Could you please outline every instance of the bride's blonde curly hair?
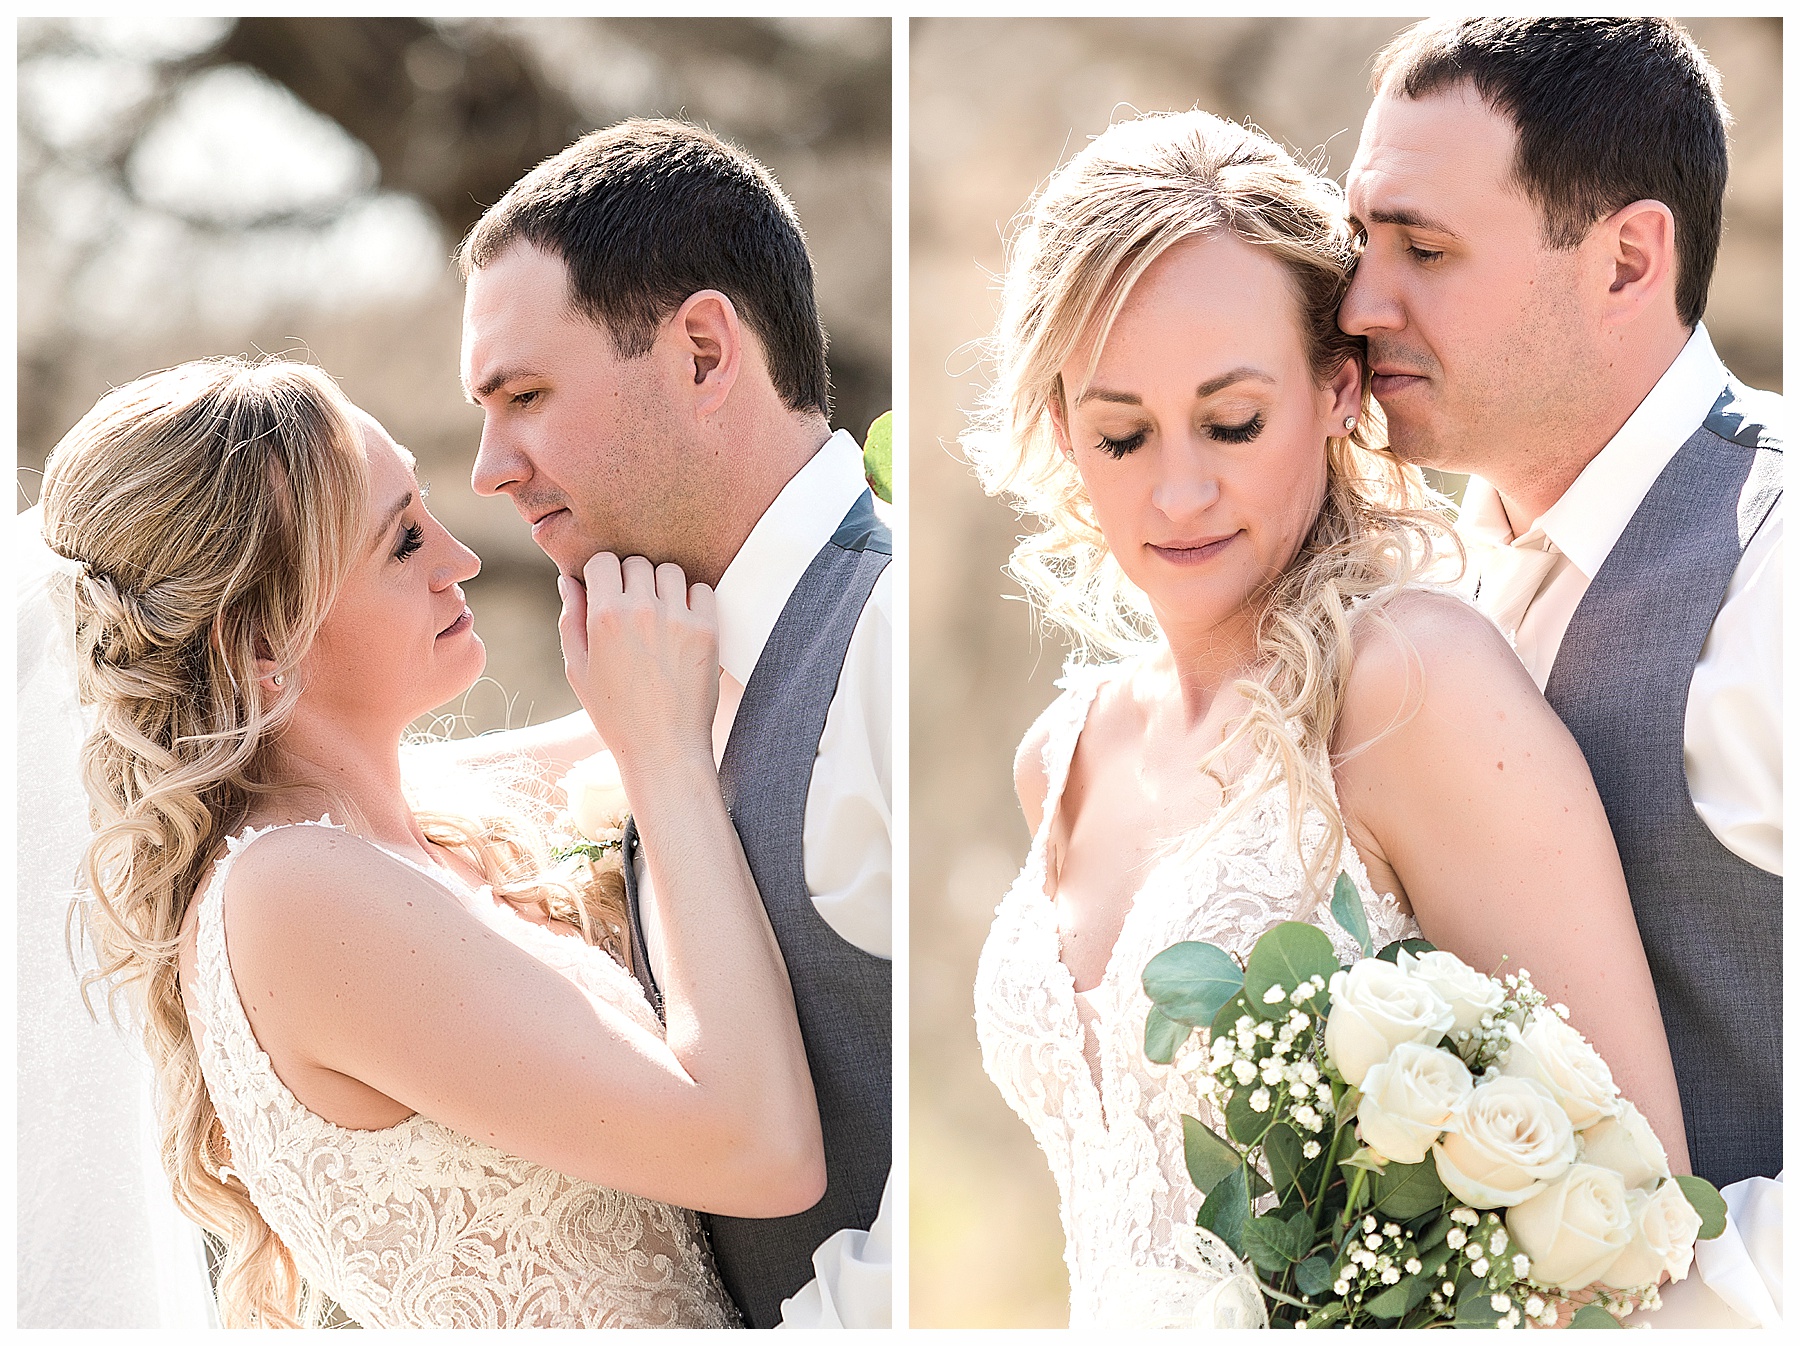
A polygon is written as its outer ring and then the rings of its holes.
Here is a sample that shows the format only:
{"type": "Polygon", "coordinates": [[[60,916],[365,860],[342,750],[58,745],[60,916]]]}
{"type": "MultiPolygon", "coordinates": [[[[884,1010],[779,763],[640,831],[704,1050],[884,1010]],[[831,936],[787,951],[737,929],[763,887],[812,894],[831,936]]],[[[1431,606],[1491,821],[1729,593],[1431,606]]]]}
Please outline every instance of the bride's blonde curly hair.
{"type": "MultiPolygon", "coordinates": [[[[328,375],[298,363],[215,359],[152,374],[106,394],[59,443],[46,466],[43,529],[49,547],[72,563],[62,598],[73,615],[80,696],[95,717],[80,760],[94,828],[72,917],[94,958],[83,989],[124,995],[139,1019],[157,1084],[161,1158],[178,1206],[225,1246],[216,1289],[224,1325],[301,1326],[318,1320],[320,1303],[230,1167],[227,1141],[202,1077],[178,981],[177,954],[184,916],[226,840],[244,826],[255,799],[286,787],[279,739],[303,691],[293,676],[336,598],[365,526],[369,472],[355,412],[328,375]],[[273,660],[286,685],[270,695],[259,684],[258,656],[273,660]]],[[[502,897],[575,922],[595,942],[611,943],[623,916],[619,875],[609,873],[579,892],[549,879],[541,834],[521,817],[501,811],[478,819],[452,814],[419,814],[427,836],[470,860],[502,897]]]]}
{"type": "Polygon", "coordinates": [[[1199,767],[1213,772],[1243,744],[1254,761],[1210,827],[1217,827],[1276,776],[1286,781],[1291,829],[1311,901],[1325,892],[1341,860],[1345,831],[1332,784],[1330,745],[1353,663],[1352,626],[1363,613],[1381,615],[1382,605],[1456,544],[1438,511],[1447,503],[1385,447],[1385,425],[1371,396],[1364,341],[1340,330],[1335,317],[1358,254],[1341,190],[1257,131],[1200,111],[1146,115],[1114,125],[1052,175],[1015,225],[992,353],[997,372],[962,443],[985,488],[1045,523],[1018,543],[1009,567],[1047,620],[1067,630],[1081,652],[1119,658],[1155,640],[1151,609],[1106,546],[1076,469],[1056,443],[1051,417],[1069,406],[1060,370],[1091,339],[1090,379],[1109,331],[1138,278],[1169,248],[1186,239],[1226,233],[1261,248],[1288,270],[1313,374],[1322,388],[1348,359],[1361,370],[1361,408],[1354,431],[1324,442],[1327,482],[1321,511],[1290,564],[1259,597],[1258,674],[1235,685],[1250,707],[1199,767]],[[1300,840],[1307,805],[1327,821],[1325,843],[1307,852],[1300,840]]]}

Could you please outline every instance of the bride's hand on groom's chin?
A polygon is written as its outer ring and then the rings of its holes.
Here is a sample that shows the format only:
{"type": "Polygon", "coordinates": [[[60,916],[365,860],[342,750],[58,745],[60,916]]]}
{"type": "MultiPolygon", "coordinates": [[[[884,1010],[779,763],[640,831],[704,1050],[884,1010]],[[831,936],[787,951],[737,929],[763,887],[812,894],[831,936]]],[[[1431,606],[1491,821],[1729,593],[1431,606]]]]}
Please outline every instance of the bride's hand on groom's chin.
{"type": "Polygon", "coordinates": [[[671,563],[655,566],[643,557],[620,558],[604,551],[587,561],[581,580],[559,575],[558,588],[563,603],[559,623],[567,678],[601,737],[618,760],[629,791],[632,775],[674,766],[688,756],[712,764],[712,723],[718,700],[718,628],[714,590],[703,584],[688,585],[680,567],[671,563]]]}

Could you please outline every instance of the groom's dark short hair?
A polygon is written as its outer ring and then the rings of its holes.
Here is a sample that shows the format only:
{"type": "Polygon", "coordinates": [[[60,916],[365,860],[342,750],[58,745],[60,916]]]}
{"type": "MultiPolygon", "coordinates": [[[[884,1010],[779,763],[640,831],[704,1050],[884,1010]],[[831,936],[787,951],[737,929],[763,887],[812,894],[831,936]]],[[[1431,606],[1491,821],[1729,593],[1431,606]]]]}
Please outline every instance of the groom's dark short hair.
{"type": "Polygon", "coordinates": [[[632,119],[587,135],[530,171],[484,214],[461,244],[456,258],[465,278],[519,241],[528,243],[566,262],[574,308],[608,332],[622,358],[647,355],[662,322],[692,294],[709,288],[726,294],[763,345],[773,385],[789,409],[830,415],[826,338],[815,303],[813,266],[793,207],[768,170],[749,155],[696,126],[674,120],[632,119]]]}
{"type": "Polygon", "coordinates": [[[1722,205],[1728,169],[1727,130],[1731,117],[1721,97],[1717,73],[1685,30],[1667,19],[1547,17],[1428,21],[1402,33],[1375,58],[1375,91],[1395,87],[1414,100],[1470,80],[1485,103],[1512,121],[1519,136],[1514,177],[1543,213],[1546,244],[1572,249],[1597,220],[1635,200],[1654,199],[1668,206],[1675,220],[1677,308],[1689,328],[1701,321],[1722,233],[1722,205]]]}

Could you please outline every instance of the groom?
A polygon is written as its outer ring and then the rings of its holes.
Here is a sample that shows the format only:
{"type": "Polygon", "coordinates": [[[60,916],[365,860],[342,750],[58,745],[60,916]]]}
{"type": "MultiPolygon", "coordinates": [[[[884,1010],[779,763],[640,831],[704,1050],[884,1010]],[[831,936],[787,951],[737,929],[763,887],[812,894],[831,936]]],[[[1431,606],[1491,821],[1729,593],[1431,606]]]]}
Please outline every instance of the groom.
{"type": "MultiPolygon", "coordinates": [[[[715,739],[722,788],[788,968],[821,1114],[828,1175],[825,1196],[808,1212],[780,1219],[709,1218],[718,1270],[751,1327],[773,1326],[787,1317],[886,1326],[885,1219],[872,1237],[891,1160],[890,674],[892,610],[889,531],[874,510],[855,439],[830,429],[825,335],[816,312],[812,266],[792,205],[763,166],[702,130],[679,122],[634,120],[589,135],[527,174],[476,224],[458,254],[467,282],[463,355],[464,386],[486,416],[472,483],[479,493],[509,495],[561,572],[575,578],[600,550],[670,562],[717,590],[722,676],[715,739]]],[[[661,961],[647,869],[628,828],[626,846],[634,964],[654,1004],[661,961]]]]}
{"type": "Polygon", "coordinates": [[[1729,119],[1713,68],[1681,27],[1655,19],[1493,18],[1421,23],[1377,57],[1374,99],[1348,181],[1349,205],[1367,241],[1339,323],[1365,338],[1394,451],[1411,462],[1471,474],[1459,527],[1470,547],[1477,602],[1497,621],[1584,751],[1614,830],[1668,1033],[1695,1172],[1719,1186],[1782,1170],[1781,398],[1744,388],[1720,363],[1701,320],[1721,233],[1729,119]]]}

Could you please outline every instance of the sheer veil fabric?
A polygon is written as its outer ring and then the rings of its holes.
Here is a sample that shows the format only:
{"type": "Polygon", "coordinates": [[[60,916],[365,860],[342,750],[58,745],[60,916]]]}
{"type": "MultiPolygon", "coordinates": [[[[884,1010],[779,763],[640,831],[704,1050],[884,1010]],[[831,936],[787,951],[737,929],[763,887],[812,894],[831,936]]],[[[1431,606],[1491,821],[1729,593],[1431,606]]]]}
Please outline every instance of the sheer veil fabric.
{"type": "Polygon", "coordinates": [[[15,517],[13,550],[18,602],[18,757],[16,826],[18,975],[18,1324],[23,1327],[151,1327],[201,1329],[211,1324],[211,1297],[200,1230],[177,1212],[156,1156],[150,1068],[128,1031],[115,1026],[101,1005],[98,1022],[83,1004],[65,933],[78,865],[89,834],[87,802],[79,780],[78,750],[87,729],[77,699],[71,632],[51,592],[68,566],[41,542],[39,508],[15,517]]]}

